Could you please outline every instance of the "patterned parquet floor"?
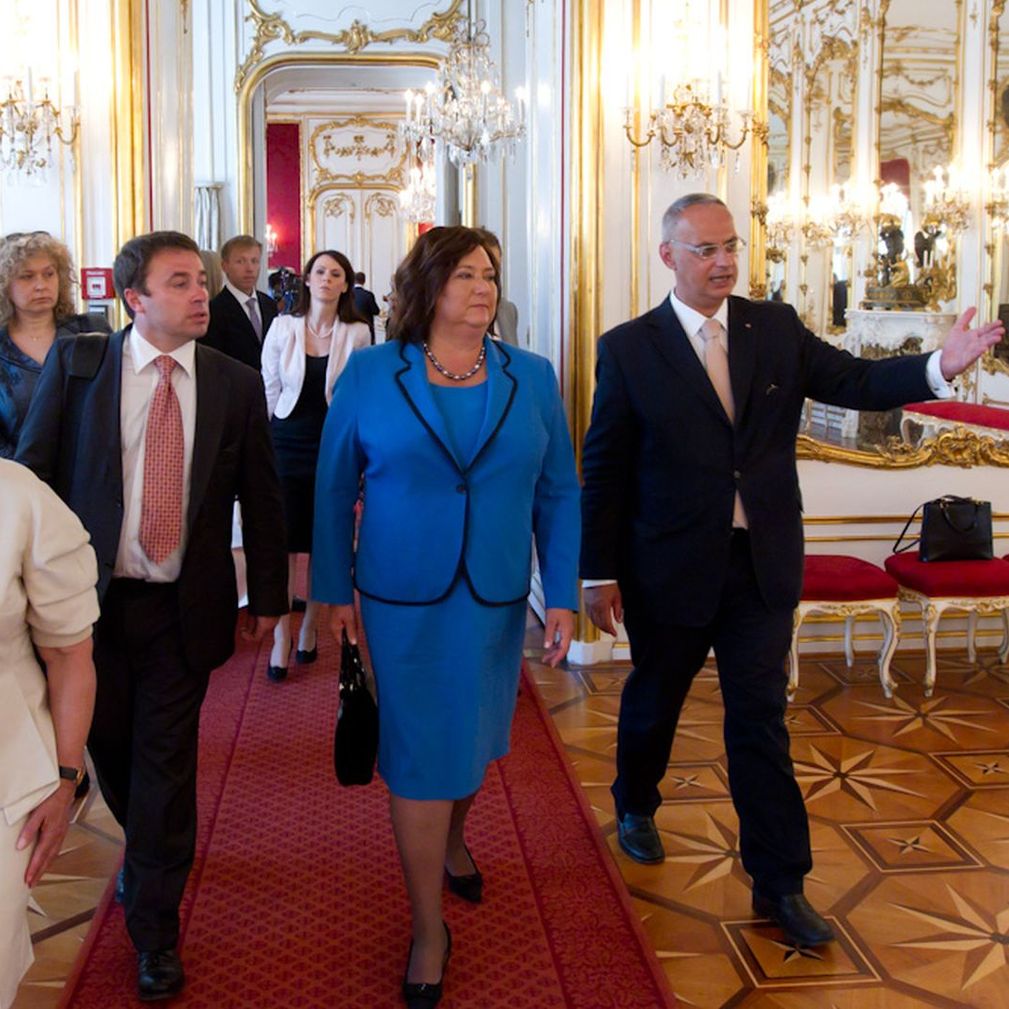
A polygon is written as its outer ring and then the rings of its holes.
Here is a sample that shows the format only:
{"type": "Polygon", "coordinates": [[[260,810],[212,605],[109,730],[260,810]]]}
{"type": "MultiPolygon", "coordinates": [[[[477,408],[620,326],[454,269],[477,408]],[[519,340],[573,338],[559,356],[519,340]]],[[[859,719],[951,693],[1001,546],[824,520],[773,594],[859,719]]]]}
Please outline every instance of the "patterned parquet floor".
{"type": "Polygon", "coordinates": [[[843,659],[802,658],[800,689],[788,712],[793,758],[810,815],[815,867],[805,886],[808,898],[834,924],[839,941],[817,950],[800,950],[786,943],[775,927],[752,919],[749,879],[740,865],[736,818],[727,790],[718,681],[714,668],[706,668],[696,680],[684,710],[663,788],[663,804],[656,817],[668,855],[660,866],[639,866],[619,851],[609,785],[613,776],[619,696],[628,667],[624,664],[555,671],[537,665],[535,676],[672,986],[684,1006],[760,1009],[892,1009],[1009,1006],[1009,670],[992,653],[980,652],[975,663],[950,651],[941,658],[935,696],[922,696],[922,658],[898,656],[892,668],[900,686],[892,701],[881,695],[875,663],[868,657],[847,669],[843,659]]]}
{"type": "MultiPolygon", "coordinates": [[[[882,697],[870,657],[847,669],[843,659],[802,657],[800,690],[789,712],[793,754],[810,813],[815,864],[806,895],[835,925],[840,940],[820,950],[797,950],[749,912],[749,882],[738,860],[737,821],[727,793],[718,681],[712,668],[700,674],[689,697],[663,788],[664,803],[657,817],[667,850],[665,864],[645,868],[619,853],[610,796],[619,694],[628,669],[625,664],[554,670],[539,665],[529,649],[533,672],[666,973],[683,1006],[762,1009],[900,1009],[1009,1006],[1009,669],[983,651],[973,665],[955,651],[942,655],[935,696],[923,698],[921,658],[898,656],[892,669],[901,687],[891,702],[882,697]]],[[[15,1003],[15,1009],[52,1009],[102,893],[121,856],[121,837],[95,789],[79,809],[64,850],[33,896],[31,920],[37,958],[15,1003]]]]}

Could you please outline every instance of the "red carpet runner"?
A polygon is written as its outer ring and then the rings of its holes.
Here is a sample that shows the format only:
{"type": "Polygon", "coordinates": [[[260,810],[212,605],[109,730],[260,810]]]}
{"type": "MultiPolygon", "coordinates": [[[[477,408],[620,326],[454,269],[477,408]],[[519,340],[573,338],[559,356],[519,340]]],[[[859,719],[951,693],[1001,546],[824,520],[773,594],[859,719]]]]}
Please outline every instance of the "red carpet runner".
{"type": "MultiPolygon", "coordinates": [[[[377,780],[368,788],[340,789],[331,771],[331,739],[336,703],[334,647],[322,642],[316,665],[294,667],[286,684],[268,683],[264,673],[268,650],[245,647],[212,678],[201,725],[200,820],[197,860],[183,908],[182,953],[189,981],[182,996],[169,1004],[180,1009],[373,1009],[401,1006],[399,991],[409,940],[407,904],[388,819],[384,786],[377,780]]],[[[549,717],[525,685],[517,709],[511,756],[491,769],[470,819],[468,840],[486,877],[484,904],[473,907],[446,893],[445,908],[455,943],[442,1006],[454,1009],[668,1009],[676,1004],[642,931],[585,800],[569,771],[549,717]]],[[[135,963],[119,906],[104,899],[61,1002],[61,1009],[135,1008],[135,963]]]]}

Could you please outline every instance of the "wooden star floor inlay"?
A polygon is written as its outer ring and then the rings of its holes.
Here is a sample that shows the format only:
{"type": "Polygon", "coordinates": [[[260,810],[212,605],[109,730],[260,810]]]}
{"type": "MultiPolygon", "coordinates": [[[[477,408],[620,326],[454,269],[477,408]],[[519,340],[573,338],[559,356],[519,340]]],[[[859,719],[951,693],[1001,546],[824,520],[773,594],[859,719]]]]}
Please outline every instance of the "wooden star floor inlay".
{"type": "MultiPolygon", "coordinates": [[[[738,825],[727,787],[719,685],[711,667],[698,676],[685,707],[656,818],[668,855],[660,866],[640,866],[618,851],[611,795],[620,693],[630,666],[623,664],[552,670],[537,663],[539,629],[527,639],[531,670],[663,969],[685,1009],[990,1009],[1008,1005],[1009,979],[1009,668],[985,651],[971,664],[961,652],[941,654],[935,696],[923,697],[923,659],[901,654],[892,665],[899,691],[891,701],[882,697],[872,659],[858,658],[850,669],[842,659],[803,657],[801,683],[787,715],[797,773],[808,807],[815,867],[805,883],[808,898],[832,922],[839,940],[818,950],[797,950],[769,923],[752,914],[750,884],[738,857],[738,825]]],[[[60,856],[34,893],[30,918],[37,956],[13,1009],[54,1009],[100,896],[121,857],[120,833],[95,788],[79,811],[60,856]]]]}
{"type": "Polygon", "coordinates": [[[736,816],[728,794],[717,675],[708,667],[699,675],[688,698],[661,791],[664,800],[655,818],[667,853],[661,865],[639,866],[618,849],[610,786],[614,770],[616,719],[627,664],[568,670],[533,669],[546,697],[564,697],[551,710],[661,963],[683,1007],[747,1009],[988,1009],[1009,1004],[1009,679],[1009,668],[985,651],[972,664],[960,653],[941,654],[934,697],[923,697],[923,658],[900,654],[891,667],[899,689],[890,701],[881,694],[874,661],[803,657],[799,690],[786,715],[797,776],[809,809],[814,868],[806,882],[806,895],[834,926],[838,941],[816,950],[794,949],[773,925],[757,920],[750,909],[750,881],[739,860],[736,816]]]}

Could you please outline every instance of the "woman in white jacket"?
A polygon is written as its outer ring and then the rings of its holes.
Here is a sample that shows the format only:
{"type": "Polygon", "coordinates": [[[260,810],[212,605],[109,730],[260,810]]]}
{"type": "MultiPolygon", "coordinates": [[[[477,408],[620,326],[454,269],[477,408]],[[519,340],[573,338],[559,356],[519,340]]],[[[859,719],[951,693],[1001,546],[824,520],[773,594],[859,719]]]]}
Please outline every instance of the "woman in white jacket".
{"type": "MultiPolygon", "coordinates": [[[[315,473],[322,428],[334,384],[353,350],[370,344],[368,325],[357,313],[352,293],[354,271],[347,257],[338,251],[324,250],[311,257],[304,270],[302,292],[292,314],[278,317],[267,332],[262,351],[262,371],[280,481],[284,496],[286,528],[289,556],[289,598],[293,598],[297,553],[311,554],[315,473]]],[[[274,682],[285,679],[292,642],[288,615],[278,621],[267,674],[274,682]]],[[[309,598],[295,656],[296,663],[308,664],[317,658],[316,631],[318,604],[309,598]]]]}

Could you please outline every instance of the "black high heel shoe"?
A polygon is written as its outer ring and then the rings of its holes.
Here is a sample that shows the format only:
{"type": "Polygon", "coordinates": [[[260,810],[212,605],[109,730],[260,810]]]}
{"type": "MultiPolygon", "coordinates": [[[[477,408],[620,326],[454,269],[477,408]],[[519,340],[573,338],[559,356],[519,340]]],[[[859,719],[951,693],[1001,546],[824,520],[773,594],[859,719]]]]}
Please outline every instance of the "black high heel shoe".
{"type": "Polygon", "coordinates": [[[445,867],[445,875],[449,889],[452,893],[469,902],[476,904],[482,902],[483,877],[476,865],[475,861],[467,846],[464,845],[465,850],[475,870],[472,874],[454,875],[445,867]]]}
{"type": "Polygon", "coordinates": [[[312,664],[317,660],[318,654],[318,649],[317,644],[310,649],[304,649],[298,648],[295,653],[295,658],[294,660],[296,664],[312,664]]]}
{"type": "Polygon", "coordinates": [[[435,983],[412,983],[407,980],[413,944],[411,940],[402,988],[402,993],[407,1009],[434,1009],[441,999],[445,974],[452,950],[452,942],[451,933],[447,924],[443,922],[446,936],[446,946],[443,958],[441,979],[435,983]]]}
{"type": "MultiPolygon", "coordinates": [[[[275,666],[271,664],[267,668],[267,678],[273,682],[282,682],[287,678],[288,672],[287,666],[275,666]]],[[[294,650],[294,643],[292,638],[288,661],[290,661],[290,650],[294,650]]]]}

